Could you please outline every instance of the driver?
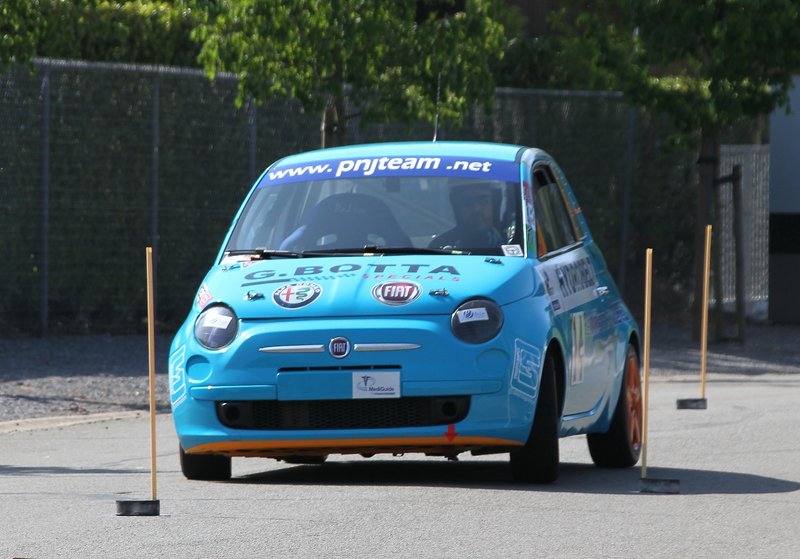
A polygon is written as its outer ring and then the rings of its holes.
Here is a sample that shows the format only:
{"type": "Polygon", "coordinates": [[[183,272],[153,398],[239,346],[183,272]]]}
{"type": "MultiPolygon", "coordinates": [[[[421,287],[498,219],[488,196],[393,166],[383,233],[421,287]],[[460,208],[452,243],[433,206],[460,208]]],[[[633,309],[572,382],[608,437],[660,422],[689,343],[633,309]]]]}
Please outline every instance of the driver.
{"type": "Polygon", "coordinates": [[[493,194],[493,189],[488,183],[477,183],[473,184],[454,186],[450,192],[450,199],[456,222],[455,227],[435,237],[429,247],[448,248],[495,248],[503,244],[503,240],[495,225],[495,204],[493,194]]]}

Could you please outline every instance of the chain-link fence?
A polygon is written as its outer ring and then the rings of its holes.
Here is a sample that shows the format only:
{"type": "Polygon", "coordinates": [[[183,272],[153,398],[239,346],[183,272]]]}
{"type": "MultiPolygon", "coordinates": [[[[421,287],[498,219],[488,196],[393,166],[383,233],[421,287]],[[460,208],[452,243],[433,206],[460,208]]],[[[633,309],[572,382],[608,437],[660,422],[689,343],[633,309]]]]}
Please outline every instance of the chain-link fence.
{"type": "MultiPolygon", "coordinates": [[[[18,67],[0,75],[0,284],[0,336],[18,333],[143,331],[146,316],[144,246],[153,245],[156,253],[157,315],[161,328],[172,329],[183,319],[239,204],[255,178],[269,163],[284,155],[320,146],[319,115],[305,114],[296,103],[280,99],[263,106],[235,106],[236,80],[227,74],[208,81],[200,71],[158,67],[37,60],[32,71],[18,67]]],[[[500,89],[491,115],[477,109],[468,114],[461,125],[440,128],[439,140],[485,140],[532,145],[548,150],[560,163],[571,182],[594,234],[619,282],[633,302],[639,297],[639,282],[625,281],[639,273],[644,246],[655,248],[656,273],[667,290],[682,296],[688,292],[696,190],[694,152],[664,148],[670,130],[663,120],[631,108],[619,94],[500,89]]],[[[431,125],[363,124],[354,118],[348,127],[348,143],[433,138],[431,125]]]]}

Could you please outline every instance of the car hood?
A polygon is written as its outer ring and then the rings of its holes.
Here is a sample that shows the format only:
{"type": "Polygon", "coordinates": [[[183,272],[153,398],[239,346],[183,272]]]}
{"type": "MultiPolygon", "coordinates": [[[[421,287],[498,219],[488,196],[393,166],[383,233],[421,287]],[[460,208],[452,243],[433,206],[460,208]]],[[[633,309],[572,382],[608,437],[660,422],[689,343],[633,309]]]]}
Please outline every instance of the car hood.
{"type": "Polygon", "coordinates": [[[530,261],[520,257],[457,255],[393,255],[389,256],[346,256],[230,262],[213,267],[206,277],[196,297],[195,308],[199,309],[216,302],[228,304],[241,319],[264,319],[298,317],[329,317],[438,314],[450,314],[462,301],[476,297],[487,297],[502,305],[532,294],[536,280],[530,261]]]}

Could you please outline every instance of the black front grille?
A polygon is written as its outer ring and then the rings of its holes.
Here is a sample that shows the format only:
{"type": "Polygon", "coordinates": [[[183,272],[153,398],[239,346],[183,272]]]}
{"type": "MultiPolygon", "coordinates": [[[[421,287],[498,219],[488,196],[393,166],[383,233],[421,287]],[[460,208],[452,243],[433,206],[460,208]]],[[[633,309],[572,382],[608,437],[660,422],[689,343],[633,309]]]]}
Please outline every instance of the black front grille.
{"type": "Polygon", "coordinates": [[[326,430],[416,427],[451,424],[463,420],[469,411],[470,396],[453,396],[449,397],[413,397],[390,399],[283,401],[274,400],[217,402],[217,416],[224,426],[236,429],[272,430],[326,430]]]}

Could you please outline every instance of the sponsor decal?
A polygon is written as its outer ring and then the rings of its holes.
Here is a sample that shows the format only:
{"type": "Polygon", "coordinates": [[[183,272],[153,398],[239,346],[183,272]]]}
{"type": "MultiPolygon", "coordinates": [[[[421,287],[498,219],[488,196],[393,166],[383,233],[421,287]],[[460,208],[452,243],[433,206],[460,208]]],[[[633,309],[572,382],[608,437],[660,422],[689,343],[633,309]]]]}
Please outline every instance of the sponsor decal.
{"type": "Polygon", "coordinates": [[[273,299],[276,304],[287,309],[295,309],[307,306],[319,298],[322,289],[318,284],[307,282],[301,282],[285,285],[277,289],[273,294],[273,299]]]}
{"type": "Polygon", "coordinates": [[[571,315],[571,332],[572,342],[569,367],[571,385],[583,384],[584,380],[584,367],[586,359],[587,350],[586,343],[586,322],[584,312],[576,312],[571,315]]]}
{"type": "Polygon", "coordinates": [[[504,256],[524,256],[524,254],[521,245],[503,245],[501,246],[504,256]]]}
{"type": "Polygon", "coordinates": [[[386,371],[382,372],[368,371],[359,371],[357,372],[352,372],[352,397],[356,399],[379,398],[400,398],[400,371],[386,371]]]}
{"type": "Polygon", "coordinates": [[[466,323],[478,321],[486,321],[490,319],[486,308],[480,307],[468,309],[457,311],[457,316],[460,323],[466,323]]]}
{"type": "Polygon", "coordinates": [[[181,345],[169,358],[168,371],[170,390],[170,399],[173,408],[177,408],[185,401],[187,394],[185,375],[185,367],[184,362],[186,350],[185,345],[181,345]]]}
{"type": "Polygon", "coordinates": [[[216,314],[210,311],[204,317],[202,326],[211,328],[220,329],[226,329],[230,323],[233,317],[220,314],[216,314]]]}
{"type": "Polygon", "coordinates": [[[207,306],[213,299],[213,296],[205,284],[202,284],[196,296],[196,303],[199,309],[201,310],[207,306]]]}
{"type": "Polygon", "coordinates": [[[364,265],[347,263],[328,267],[318,266],[299,266],[290,274],[271,269],[253,271],[244,276],[245,281],[240,287],[248,287],[256,285],[296,282],[313,282],[340,279],[359,276],[365,279],[400,280],[461,281],[460,272],[453,266],[446,265],[434,266],[426,264],[368,264],[364,265]]]}
{"type": "Polygon", "coordinates": [[[547,261],[539,265],[538,269],[551,303],[554,314],[559,314],[571,310],[595,299],[594,290],[597,286],[597,281],[591,260],[583,250],[576,250],[547,261]]]}
{"type": "Polygon", "coordinates": [[[402,306],[414,301],[420,296],[422,290],[420,285],[411,281],[386,281],[375,285],[372,290],[372,296],[378,301],[386,305],[393,306],[402,306]]]}
{"type": "Polygon", "coordinates": [[[351,345],[348,339],[343,337],[337,337],[330,340],[328,347],[329,352],[333,357],[338,358],[344,358],[350,353],[351,345]]]}
{"type": "Polygon", "coordinates": [[[596,280],[593,267],[589,257],[584,257],[572,262],[561,265],[557,265],[555,269],[561,293],[568,297],[582,291],[590,289],[596,286],[596,280]]]}
{"type": "Polygon", "coordinates": [[[319,179],[403,176],[432,176],[478,178],[506,181],[519,181],[519,166],[514,162],[480,158],[394,156],[345,159],[326,160],[298,165],[275,166],[268,171],[258,188],[270,185],[319,179]]]}
{"type": "Polygon", "coordinates": [[[540,367],[541,353],[538,348],[520,339],[515,339],[514,360],[511,379],[511,390],[526,399],[532,399],[536,396],[538,371],[540,367]]]}

